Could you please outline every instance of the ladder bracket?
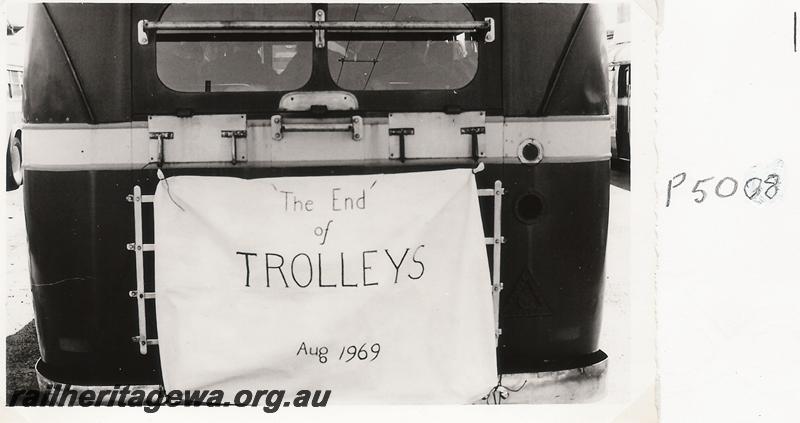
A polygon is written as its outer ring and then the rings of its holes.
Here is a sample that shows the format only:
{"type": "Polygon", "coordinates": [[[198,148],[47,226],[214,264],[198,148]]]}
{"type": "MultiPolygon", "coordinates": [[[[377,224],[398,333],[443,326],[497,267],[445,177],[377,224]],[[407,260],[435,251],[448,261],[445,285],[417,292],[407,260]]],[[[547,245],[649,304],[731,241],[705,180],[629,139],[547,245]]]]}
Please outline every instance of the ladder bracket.
{"type": "Polygon", "coordinates": [[[149,139],[154,140],[159,140],[157,139],[165,140],[169,140],[174,139],[174,132],[149,132],[149,139]]]}

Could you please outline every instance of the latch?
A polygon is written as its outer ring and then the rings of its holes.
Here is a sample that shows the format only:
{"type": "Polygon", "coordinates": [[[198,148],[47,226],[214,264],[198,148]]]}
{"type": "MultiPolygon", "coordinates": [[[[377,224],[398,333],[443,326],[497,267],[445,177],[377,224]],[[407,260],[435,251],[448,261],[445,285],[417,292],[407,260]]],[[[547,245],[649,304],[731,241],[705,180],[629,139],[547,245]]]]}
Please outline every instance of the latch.
{"type": "Polygon", "coordinates": [[[398,136],[399,140],[398,157],[394,157],[394,153],[390,153],[390,159],[399,159],[401,163],[405,162],[406,157],[405,154],[405,135],[414,135],[414,128],[389,128],[389,136],[398,136]]]}
{"type": "Polygon", "coordinates": [[[352,116],[347,123],[340,123],[334,120],[327,120],[323,122],[311,121],[300,119],[296,121],[287,121],[280,115],[273,115],[270,119],[270,130],[272,138],[277,141],[282,140],[284,136],[283,132],[351,132],[353,141],[360,141],[363,137],[363,118],[360,116],[352,116]]]}
{"type": "Polygon", "coordinates": [[[481,126],[482,127],[467,127],[461,128],[460,133],[463,135],[470,135],[471,139],[471,155],[472,159],[477,161],[481,155],[485,155],[485,153],[481,152],[479,148],[478,135],[481,134],[485,134],[485,127],[481,126]]]}

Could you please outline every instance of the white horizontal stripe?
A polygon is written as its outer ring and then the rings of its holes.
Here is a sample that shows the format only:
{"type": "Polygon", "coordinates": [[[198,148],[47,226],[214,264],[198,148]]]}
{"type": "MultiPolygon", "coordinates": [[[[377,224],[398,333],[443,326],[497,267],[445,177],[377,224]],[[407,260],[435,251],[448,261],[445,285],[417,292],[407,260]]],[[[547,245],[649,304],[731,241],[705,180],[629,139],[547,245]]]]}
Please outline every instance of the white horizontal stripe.
{"type": "MultiPolygon", "coordinates": [[[[156,140],[149,140],[147,122],[92,125],[84,124],[28,124],[23,127],[24,167],[31,169],[70,169],[91,168],[138,169],[150,163],[156,140]]],[[[354,142],[349,132],[284,133],[284,140],[276,141],[271,138],[268,120],[252,120],[247,122],[247,137],[236,144],[247,153],[247,161],[236,166],[300,166],[317,165],[393,163],[402,166],[399,162],[390,159],[390,143],[398,143],[398,136],[388,136],[389,120],[385,118],[369,118],[364,120],[363,139],[354,142]]],[[[608,116],[566,117],[516,118],[489,117],[484,124],[487,133],[479,135],[479,141],[486,154],[481,161],[515,163],[519,144],[529,138],[537,139],[543,147],[543,162],[556,163],[607,160],[610,156],[610,132],[608,116]]],[[[208,136],[200,137],[182,136],[198,130],[185,122],[175,128],[175,139],[164,141],[166,162],[181,161],[181,152],[205,150],[213,152],[210,162],[188,164],[216,167],[229,166],[230,152],[219,145],[229,146],[230,139],[217,138],[220,130],[229,128],[203,127],[208,136]]],[[[456,132],[445,136],[440,129],[426,127],[436,120],[422,120],[416,126],[417,136],[406,136],[407,150],[410,143],[446,143],[449,147],[437,150],[439,157],[409,160],[405,163],[466,159],[470,137],[456,132]],[[429,139],[424,134],[438,133],[437,139],[429,139]]]]}
{"type": "Polygon", "coordinates": [[[518,157],[519,145],[527,139],[537,140],[542,145],[543,155],[542,162],[570,162],[606,159],[610,157],[610,122],[607,118],[602,120],[577,121],[565,120],[535,120],[527,121],[515,120],[504,125],[504,156],[509,157],[518,157]]]}
{"type": "Polygon", "coordinates": [[[130,122],[120,122],[96,124],[82,123],[26,123],[23,125],[23,129],[32,129],[36,130],[43,129],[91,129],[95,130],[100,129],[118,129],[122,128],[126,129],[138,127],[147,128],[147,121],[132,121],[130,122]]]}

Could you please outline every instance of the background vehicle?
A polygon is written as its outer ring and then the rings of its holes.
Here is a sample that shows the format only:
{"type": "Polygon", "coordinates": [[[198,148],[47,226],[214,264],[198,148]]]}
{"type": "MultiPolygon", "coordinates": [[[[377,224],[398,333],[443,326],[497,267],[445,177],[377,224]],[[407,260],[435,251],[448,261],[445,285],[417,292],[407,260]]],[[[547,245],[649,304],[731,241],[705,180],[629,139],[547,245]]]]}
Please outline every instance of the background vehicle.
{"type": "MultiPolygon", "coordinates": [[[[24,189],[36,323],[42,357],[37,367],[42,379],[81,385],[160,384],[161,369],[155,344],[144,355],[132,340],[137,335],[137,303],[127,294],[137,286],[134,258],[125,245],[134,239],[131,206],[126,199],[135,184],[152,194],[157,182],[157,167],[170,176],[189,174],[250,178],[297,175],[333,175],[430,170],[486,164],[477,177],[479,188],[490,188],[499,179],[505,189],[501,219],[505,241],[499,269],[504,288],[500,298],[499,373],[520,373],[582,368],[603,363],[607,355],[598,349],[608,213],[609,157],[607,77],[601,26],[596,6],[573,4],[322,5],[36,4],[29,11],[29,60],[24,82],[26,156],[24,189]],[[287,29],[294,23],[351,22],[416,22],[446,24],[435,31],[383,25],[380,32],[287,29]],[[211,24],[207,21],[258,22],[258,30],[211,24]]],[[[485,232],[492,232],[492,204],[482,200],[485,232]]],[[[151,254],[145,263],[146,291],[153,291],[151,254]]],[[[158,336],[154,318],[149,318],[147,332],[158,336]]],[[[152,221],[145,218],[145,234],[152,234],[152,221]]],[[[146,307],[149,316],[156,314],[151,300],[146,307]]]]}
{"type": "Polygon", "coordinates": [[[24,61],[25,30],[21,26],[9,24],[7,25],[6,52],[7,87],[6,96],[6,122],[9,135],[6,156],[6,191],[16,189],[21,185],[23,176],[22,167],[22,146],[21,142],[22,108],[22,86],[24,61]]]}
{"type": "Polygon", "coordinates": [[[631,45],[630,32],[630,4],[624,3],[617,6],[616,23],[613,30],[608,31],[609,71],[609,95],[610,111],[612,115],[612,139],[611,144],[612,158],[611,162],[613,168],[628,172],[630,168],[630,112],[631,68],[630,49],[631,45]]]}

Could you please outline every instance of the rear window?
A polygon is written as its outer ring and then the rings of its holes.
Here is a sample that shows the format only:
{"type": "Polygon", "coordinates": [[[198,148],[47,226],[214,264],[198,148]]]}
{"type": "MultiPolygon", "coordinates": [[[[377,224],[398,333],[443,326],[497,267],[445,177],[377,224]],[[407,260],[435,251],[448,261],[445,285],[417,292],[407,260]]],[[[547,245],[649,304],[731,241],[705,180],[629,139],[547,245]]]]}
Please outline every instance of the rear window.
{"type": "MultiPolygon", "coordinates": [[[[443,41],[328,41],[328,64],[331,77],[340,88],[347,90],[410,90],[457,89],[466,86],[475,76],[478,64],[478,42],[466,38],[463,33],[451,40],[443,41]]],[[[470,21],[474,18],[463,4],[330,4],[327,18],[331,21],[470,21]]]]}
{"type": "MultiPolygon", "coordinates": [[[[276,42],[254,41],[204,41],[159,41],[156,45],[157,75],[165,86],[175,91],[186,92],[265,91],[286,91],[300,88],[310,79],[312,67],[312,41],[284,41],[276,42]]],[[[243,4],[237,5],[215,4],[174,4],[167,8],[161,18],[162,21],[313,21],[313,13],[310,5],[298,4],[243,4]]]]}

